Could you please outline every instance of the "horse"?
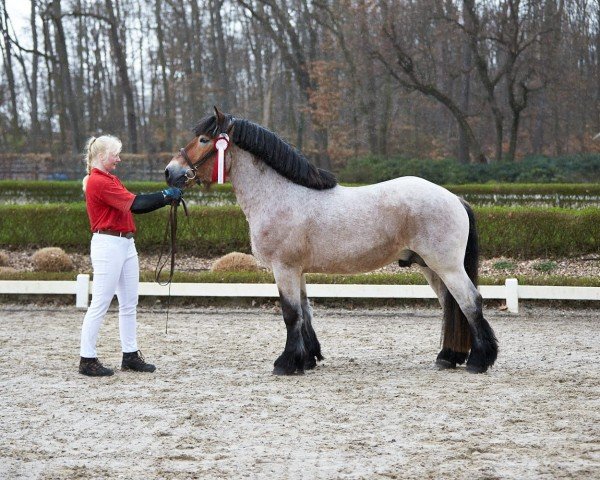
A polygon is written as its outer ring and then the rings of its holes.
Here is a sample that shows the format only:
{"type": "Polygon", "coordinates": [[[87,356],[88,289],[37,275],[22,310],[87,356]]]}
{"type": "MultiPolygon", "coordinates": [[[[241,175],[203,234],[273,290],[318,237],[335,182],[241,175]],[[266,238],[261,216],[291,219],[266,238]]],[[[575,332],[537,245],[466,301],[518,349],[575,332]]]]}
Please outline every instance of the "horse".
{"type": "Polygon", "coordinates": [[[310,163],[305,156],[271,131],[257,124],[222,112],[216,106],[214,114],[203,118],[194,129],[195,137],[166,165],[165,176],[168,185],[186,189],[197,183],[212,184],[219,177],[229,177],[238,202],[248,221],[253,255],[272,270],[278,288],[287,337],[284,350],[274,363],[274,374],[285,375],[300,374],[315,367],[323,358],[320,343],[313,327],[313,311],[306,293],[306,273],[364,273],[398,261],[400,266],[418,265],[437,296],[443,310],[442,347],[434,363],[441,369],[453,369],[466,362],[466,370],[472,373],[484,373],[495,363],[499,344],[491,326],[483,316],[482,298],[476,287],[478,270],[478,240],[474,213],[466,202],[442,187],[417,177],[402,177],[372,185],[353,187],[340,186],[333,174],[310,163]]]}

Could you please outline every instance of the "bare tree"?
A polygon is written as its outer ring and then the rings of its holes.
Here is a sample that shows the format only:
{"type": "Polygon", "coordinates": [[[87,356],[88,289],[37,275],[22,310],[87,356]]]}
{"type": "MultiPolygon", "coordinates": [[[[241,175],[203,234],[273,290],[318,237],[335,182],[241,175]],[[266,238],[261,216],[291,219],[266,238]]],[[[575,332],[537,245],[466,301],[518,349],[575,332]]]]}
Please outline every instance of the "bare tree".
{"type": "Polygon", "coordinates": [[[9,17],[6,8],[5,0],[2,0],[0,4],[0,29],[3,38],[2,47],[2,51],[9,90],[11,110],[11,130],[14,140],[19,136],[20,124],[20,120],[19,109],[17,103],[17,97],[15,81],[15,77],[12,60],[13,62],[12,46],[9,31],[9,17]]]}
{"type": "Polygon", "coordinates": [[[108,16],[110,35],[110,42],[115,58],[125,99],[129,140],[129,148],[134,153],[138,151],[137,128],[137,117],[135,108],[133,91],[129,77],[128,68],[124,46],[120,39],[119,34],[118,23],[114,13],[112,0],[105,0],[105,4],[108,16]]]}
{"type": "Polygon", "coordinates": [[[385,0],[380,3],[383,42],[380,47],[373,52],[376,58],[382,63],[389,73],[400,85],[409,90],[415,90],[434,99],[448,109],[457,122],[459,128],[462,132],[475,162],[484,163],[488,161],[468,121],[468,112],[463,111],[457,101],[453,99],[449,93],[445,92],[436,84],[433,72],[428,70],[428,66],[435,65],[433,60],[423,60],[419,64],[415,59],[417,54],[421,59],[425,59],[428,53],[427,42],[420,39],[414,54],[410,52],[409,47],[414,43],[414,39],[418,32],[407,33],[407,23],[399,24],[390,13],[390,7],[385,0]],[[422,43],[424,50],[419,49],[422,43]],[[404,35],[398,30],[403,29],[404,35]]]}
{"type": "Polygon", "coordinates": [[[72,150],[75,154],[80,151],[82,147],[82,137],[80,129],[77,100],[74,93],[67,49],[66,38],[63,25],[63,18],[61,4],[61,0],[52,0],[48,6],[46,13],[50,18],[54,24],[55,36],[55,43],[59,64],[62,98],[68,112],[67,117],[71,133],[71,144],[72,150]]]}
{"type": "Polygon", "coordinates": [[[156,32],[158,44],[157,53],[159,65],[160,64],[163,93],[164,137],[161,143],[161,147],[167,150],[171,150],[172,146],[172,138],[174,130],[174,124],[172,98],[169,77],[167,73],[167,61],[165,53],[165,38],[163,33],[162,20],[162,0],[155,0],[155,18],[156,32]]]}

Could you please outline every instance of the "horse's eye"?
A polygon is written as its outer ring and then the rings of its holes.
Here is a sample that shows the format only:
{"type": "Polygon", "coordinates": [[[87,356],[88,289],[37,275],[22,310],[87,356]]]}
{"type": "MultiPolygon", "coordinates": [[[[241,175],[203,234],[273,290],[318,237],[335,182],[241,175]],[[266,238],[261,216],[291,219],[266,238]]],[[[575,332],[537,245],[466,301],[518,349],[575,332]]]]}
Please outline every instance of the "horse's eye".
{"type": "Polygon", "coordinates": [[[201,144],[205,144],[209,143],[209,139],[205,137],[199,137],[199,143],[201,144]]]}

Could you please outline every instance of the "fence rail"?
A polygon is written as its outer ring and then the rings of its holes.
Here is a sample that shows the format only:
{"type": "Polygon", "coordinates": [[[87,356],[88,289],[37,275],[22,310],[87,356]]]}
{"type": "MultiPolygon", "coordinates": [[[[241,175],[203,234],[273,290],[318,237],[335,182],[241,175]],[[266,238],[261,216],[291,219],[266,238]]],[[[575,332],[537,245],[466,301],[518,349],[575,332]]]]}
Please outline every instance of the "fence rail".
{"type": "MultiPolygon", "coordinates": [[[[505,285],[495,286],[480,285],[479,289],[484,299],[500,299],[506,301],[507,310],[512,313],[519,313],[519,300],[533,299],[550,300],[600,300],[600,287],[540,286],[519,285],[517,279],[506,279],[505,285]]],[[[216,283],[173,283],[170,288],[156,283],[142,282],[139,289],[139,296],[168,296],[219,297],[280,297],[275,284],[216,283]]],[[[434,291],[427,285],[357,285],[335,284],[307,284],[307,296],[315,298],[408,298],[423,299],[436,298],[434,291]]],[[[76,308],[88,308],[92,284],[89,274],[79,274],[76,281],[0,281],[0,295],[10,294],[21,295],[41,294],[46,295],[52,294],[75,295],[76,308]]]]}

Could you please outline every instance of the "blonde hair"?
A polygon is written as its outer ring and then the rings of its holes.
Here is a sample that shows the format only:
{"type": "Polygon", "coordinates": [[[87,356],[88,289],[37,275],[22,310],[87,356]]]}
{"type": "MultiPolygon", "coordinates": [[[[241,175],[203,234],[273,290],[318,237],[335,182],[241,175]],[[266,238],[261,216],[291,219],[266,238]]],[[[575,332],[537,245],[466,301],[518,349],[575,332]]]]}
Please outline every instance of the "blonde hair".
{"type": "Polygon", "coordinates": [[[122,142],[117,137],[110,135],[103,135],[99,137],[90,137],[87,142],[84,151],[84,159],[86,166],[86,171],[87,175],[84,177],[82,182],[83,186],[84,193],[85,191],[88,179],[94,164],[101,155],[108,154],[115,154],[120,153],[122,146],[122,142]]]}

